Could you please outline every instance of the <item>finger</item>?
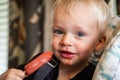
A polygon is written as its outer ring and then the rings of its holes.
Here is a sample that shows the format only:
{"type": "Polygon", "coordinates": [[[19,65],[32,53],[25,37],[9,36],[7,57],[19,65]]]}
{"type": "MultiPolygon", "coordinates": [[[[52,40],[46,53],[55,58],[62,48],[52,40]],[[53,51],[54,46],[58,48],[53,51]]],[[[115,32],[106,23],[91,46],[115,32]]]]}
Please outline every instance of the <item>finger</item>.
{"type": "Polygon", "coordinates": [[[24,76],[25,76],[25,72],[24,71],[12,68],[13,69],[10,69],[3,74],[4,75],[4,79],[2,80],[23,80],[24,76]]]}
{"type": "Polygon", "coordinates": [[[16,70],[15,76],[16,75],[21,78],[23,78],[21,79],[25,78],[26,74],[25,76],[25,71],[20,70],[16,70]]]}

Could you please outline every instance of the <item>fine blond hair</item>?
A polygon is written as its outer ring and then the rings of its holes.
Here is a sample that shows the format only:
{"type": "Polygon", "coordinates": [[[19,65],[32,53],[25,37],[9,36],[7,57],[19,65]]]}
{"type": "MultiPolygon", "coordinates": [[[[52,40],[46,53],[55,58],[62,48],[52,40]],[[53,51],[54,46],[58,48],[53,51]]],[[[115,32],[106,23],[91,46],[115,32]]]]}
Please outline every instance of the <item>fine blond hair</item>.
{"type": "Polygon", "coordinates": [[[60,8],[64,10],[69,12],[73,10],[71,9],[76,6],[78,6],[78,7],[83,5],[83,4],[87,5],[87,6],[89,10],[90,11],[97,17],[98,21],[98,28],[100,31],[100,35],[103,35],[106,31],[107,26],[108,28],[110,17],[110,12],[109,7],[105,1],[103,0],[56,0],[53,6],[54,6],[54,10],[57,10],[55,9],[60,8]]]}

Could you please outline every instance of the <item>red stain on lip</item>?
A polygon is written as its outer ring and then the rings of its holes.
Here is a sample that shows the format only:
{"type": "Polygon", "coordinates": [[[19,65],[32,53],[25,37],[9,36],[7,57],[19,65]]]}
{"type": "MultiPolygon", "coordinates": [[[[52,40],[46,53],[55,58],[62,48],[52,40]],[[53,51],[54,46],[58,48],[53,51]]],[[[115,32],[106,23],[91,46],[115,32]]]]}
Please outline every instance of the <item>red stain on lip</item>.
{"type": "Polygon", "coordinates": [[[75,54],[67,51],[61,51],[60,53],[63,58],[69,59],[73,57],[74,55],[75,54]]]}

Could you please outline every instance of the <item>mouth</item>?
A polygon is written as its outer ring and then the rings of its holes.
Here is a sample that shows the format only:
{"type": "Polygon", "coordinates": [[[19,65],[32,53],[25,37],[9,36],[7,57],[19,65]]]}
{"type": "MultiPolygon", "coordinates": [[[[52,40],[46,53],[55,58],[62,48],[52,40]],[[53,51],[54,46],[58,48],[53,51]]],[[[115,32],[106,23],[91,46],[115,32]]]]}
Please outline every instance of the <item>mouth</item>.
{"type": "Polygon", "coordinates": [[[60,51],[60,55],[64,58],[66,59],[70,59],[74,57],[75,53],[74,53],[67,51],[60,51]]]}

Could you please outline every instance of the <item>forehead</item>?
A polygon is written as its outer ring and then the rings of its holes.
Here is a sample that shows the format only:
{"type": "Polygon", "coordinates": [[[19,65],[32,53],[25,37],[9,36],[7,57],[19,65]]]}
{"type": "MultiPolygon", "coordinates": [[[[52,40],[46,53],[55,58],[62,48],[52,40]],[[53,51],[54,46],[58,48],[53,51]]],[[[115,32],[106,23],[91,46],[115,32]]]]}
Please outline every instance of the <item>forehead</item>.
{"type": "Polygon", "coordinates": [[[80,5],[78,5],[74,6],[69,9],[62,7],[60,7],[56,8],[54,15],[54,21],[59,21],[59,19],[61,19],[67,21],[67,19],[70,19],[68,21],[71,23],[79,24],[83,24],[85,26],[94,25],[94,27],[97,26],[98,21],[95,15],[89,10],[88,6],[87,6],[84,4],[80,5]]]}

